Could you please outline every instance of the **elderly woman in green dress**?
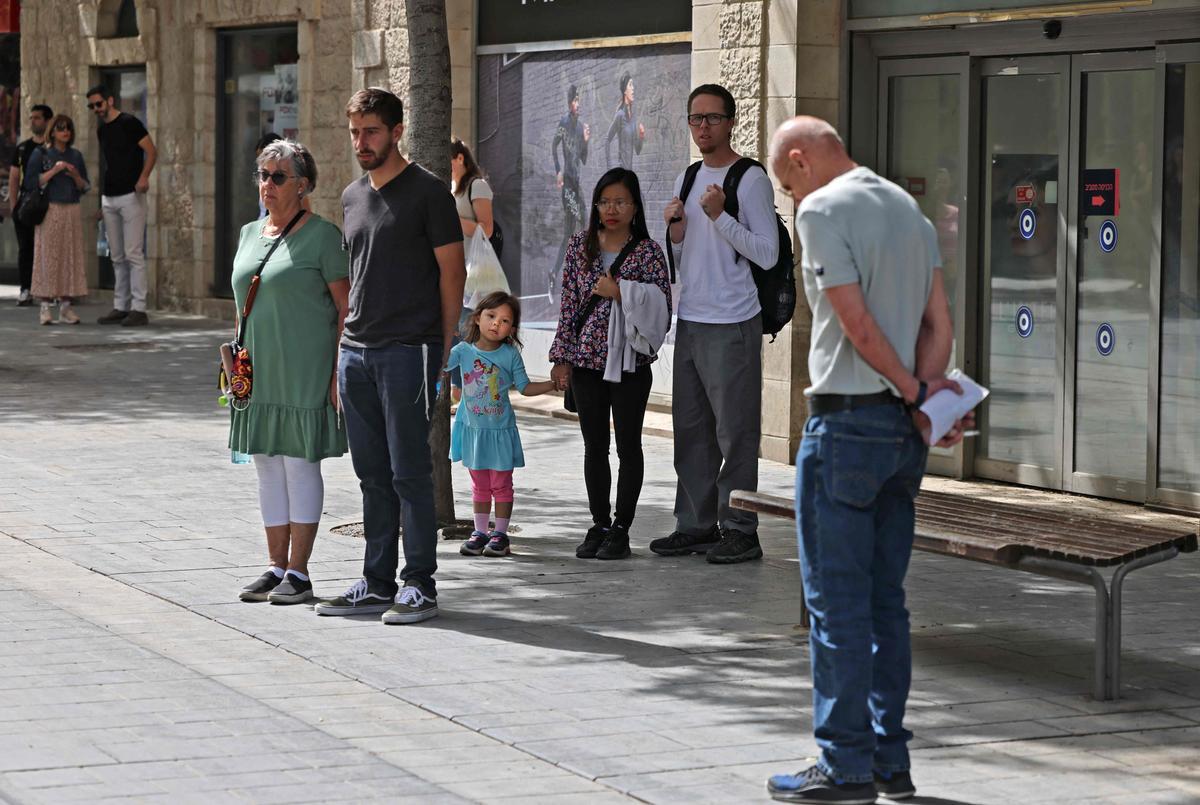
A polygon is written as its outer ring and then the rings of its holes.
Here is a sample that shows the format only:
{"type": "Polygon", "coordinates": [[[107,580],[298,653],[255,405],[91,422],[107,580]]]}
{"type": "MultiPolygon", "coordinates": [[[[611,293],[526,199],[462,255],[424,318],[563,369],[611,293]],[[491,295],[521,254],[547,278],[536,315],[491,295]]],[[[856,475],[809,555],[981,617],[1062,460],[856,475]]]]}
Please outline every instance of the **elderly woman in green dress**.
{"type": "Polygon", "coordinates": [[[336,349],[348,307],[348,259],[338,226],[306,210],[303,202],[316,186],[317,168],[309,151],[299,143],[281,139],[267,145],[259,155],[254,178],[267,216],[243,226],[233,266],[232,283],[238,311],[242,310],[250,284],[264,257],[292,220],[297,219],[265,265],[246,328],[245,342],[253,362],[254,386],[248,407],[232,411],[229,445],[232,450],[252,455],[258,478],[260,504],[269,555],[270,568],[241,591],[240,600],[292,604],[313,598],[307,563],[313,547],[323,503],[322,458],[344,455],[348,446],[340,418],[336,379],[336,349]]]}

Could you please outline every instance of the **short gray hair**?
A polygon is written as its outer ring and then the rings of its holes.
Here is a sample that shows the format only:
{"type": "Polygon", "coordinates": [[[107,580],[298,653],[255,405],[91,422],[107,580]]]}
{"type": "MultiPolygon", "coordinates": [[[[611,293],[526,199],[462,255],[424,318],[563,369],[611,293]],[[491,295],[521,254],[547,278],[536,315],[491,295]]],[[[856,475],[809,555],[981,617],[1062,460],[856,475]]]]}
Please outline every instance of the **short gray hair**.
{"type": "Polygon", "coordinates": [[[257,167],[262,169],[268,161],[280,162],[285,161],[290,161],[293,167],[294,176],[308,179],[310,193],[315,189],[317,182],[317,169],[315,161],[307,148],[301,143],[287,139],[280,139],[272,142],[265,146],[256,161],[257,167]]]}

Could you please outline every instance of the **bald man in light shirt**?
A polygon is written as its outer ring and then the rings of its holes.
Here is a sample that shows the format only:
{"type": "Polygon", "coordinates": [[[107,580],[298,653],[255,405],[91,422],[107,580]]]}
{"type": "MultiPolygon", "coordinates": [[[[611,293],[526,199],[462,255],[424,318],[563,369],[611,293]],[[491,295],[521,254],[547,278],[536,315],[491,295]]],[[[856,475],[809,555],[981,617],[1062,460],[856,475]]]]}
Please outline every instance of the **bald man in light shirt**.
{"type": "MultiPolygon", "coordinates": [[[[797,460],[796,503],[801,569],[810,613],[814,735],[821,752],[816,764],[800,772],[770,777],[767,790],[777,801],[874,804],[877,794],[896,800],[914,795],[903,719],[911,678],[910,636],[903,584],[914,542],[914,505],[929,450],[921,434],[920,403],[939,390],[960,388],[944,376],[952,349],[952,324],[942,276],[935,229],[906,191],[852,161],[834,127],[814,117],[797,117],[785,122],[773,136],[770,165],[782,189],[797,201],[796,226],[802,248],[802,277],[813,320],[809,358],[808,418],[797,460]]],[[[959,422],[938,445],[956,445],[969,422],[959,422]]]]}

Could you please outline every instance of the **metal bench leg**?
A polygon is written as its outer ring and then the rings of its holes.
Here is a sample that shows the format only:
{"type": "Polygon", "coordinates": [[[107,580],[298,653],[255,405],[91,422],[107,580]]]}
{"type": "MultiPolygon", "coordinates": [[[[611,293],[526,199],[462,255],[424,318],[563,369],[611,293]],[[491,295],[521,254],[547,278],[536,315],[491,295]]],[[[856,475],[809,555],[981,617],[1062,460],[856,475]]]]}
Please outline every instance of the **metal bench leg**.
{"type": "Polygon", "coordinates": [[[1097,700],[1106,700],[1109,688],[1111,654],[1109,640],[1111,631],[1112,613],[1109,593],[1103,576],[1096,570],[1053,560],[1036,557],[1023,557],[1016,562],[1019,569],[1042,575],[1090,585],[1096,590],[1095,644],[1094,651],[1093,694],[1097,700]]]}
{"type": "Polygon", "coordinates": [[[1132,571],[1168,560],[1178,555],[1178,549],[1172,548],[1165,551],[1141,557],[1118,568],[1112,576],[1110,598],[1110,614],[1107,663],[1109,667],[1108,686],[1104,700],[1120,699],[1120,678],[1122,595],[1123,584],[1127,575],[1132,571]]]}

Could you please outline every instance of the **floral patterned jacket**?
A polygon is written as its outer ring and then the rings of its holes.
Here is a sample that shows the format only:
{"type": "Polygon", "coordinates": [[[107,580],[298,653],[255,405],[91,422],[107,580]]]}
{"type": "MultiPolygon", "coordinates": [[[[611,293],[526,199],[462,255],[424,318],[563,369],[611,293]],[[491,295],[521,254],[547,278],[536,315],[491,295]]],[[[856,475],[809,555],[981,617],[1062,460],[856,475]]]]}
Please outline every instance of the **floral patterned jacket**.
{"type": "MultiPolygon", "coordinates": [[[[607,358],[609,319],[613,300],[604,297],[595,305],[577,335],[573,324],[591,296],[593,287],[603,272],[602,256],[589,263],[585,256],[586,232],[582,231],[572,236],[565,254],[562,282],[560,317],[555,337],[550,348],[549,359],[552,364],[568,364],[581,368],[604,371],[607,358]]],[[[655,284],[665,293],[669,314],[671,310],[671,292],[667,263],[659,244],[652,239],[646,239],[636,246],[618,269],[618,279],[655,284]]],[[[636,359],[639,366],[650,364],[655,358],[639,354],[636,359]]]]}

